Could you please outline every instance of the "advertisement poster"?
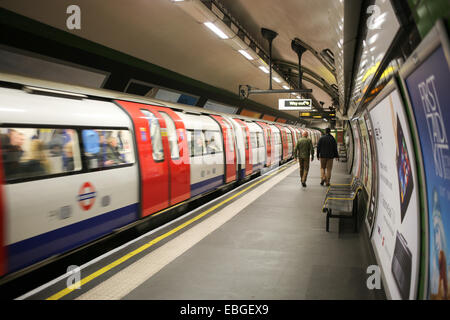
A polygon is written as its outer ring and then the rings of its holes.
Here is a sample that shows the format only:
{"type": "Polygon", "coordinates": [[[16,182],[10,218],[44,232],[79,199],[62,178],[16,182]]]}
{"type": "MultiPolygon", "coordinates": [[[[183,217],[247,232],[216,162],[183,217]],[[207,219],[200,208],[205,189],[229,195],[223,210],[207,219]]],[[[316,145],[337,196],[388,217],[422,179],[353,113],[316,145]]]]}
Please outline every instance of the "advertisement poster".
{"type": "Polygon", "coordinates": [[[354,149],[352,129],[349,121],[347,127],[345,131],[345,141],[347,152],[347,160],[348,158],[347,165],[347,169],[349,173],[351,169],[354,164],[354,149]]]}
{"type": "Polygon", "coordinates": [[[416,188],[417,184],[416,165],[414,160],[413,147],[408,123],[398,91],[395,89],[369,111],[376,142],[378,175],[378,196],[377,213],[372,238],[386,281],[386,285],[392,299],[416,299],[420,250],[419,227],[419,206],[416,188]]]}
{"type": "Polygon", "coordinates": [[[369,141],[370,158],[369,162],[370,166],[368,174],[368,185],[370,185],[370,192],[368,195],[368,209],[366,219],[369,228],[369,232],[372,232],[373,226],[375,220],[377,192],[376,169],[376,156],[374,134],[373,135],[372,125],[368,113],[364,113],[364,119],[366,124],[369,141]]]}
{"type": "Polygon", "coordinates": [[[355,120],[351,123],[354,140],[354,156],[352,174],[354,176],[361,178],[361,147],[359,131],[358,127],[357,120],[355,120]]]}
{"type": "Polygon", "coordinates": [[[361,178],[366,190],[369,197],[371,193],[371,162],[370,147],[370,143],[368,134],[366,124],[363,117],[358,119],[360,128],[361,135],[361,139],[363,152],[362,151],[363,157],[362,161],[363,173],[361,178]]]}
{"type": "Polygon", "coordinates": [[[339,144],[343,144],[344,142],[344,134],[343,130],[337,130],[336,137],[337,143],[339,144]]]}
{"type": "Polygon", "coordinates": [[[442,47],[440,45],[422,64],[405,79],[406,84],[417,127],[423,162],[423,168],[425,176],[429,232],[429,299],[450,299],[450,168],[450,146],[448,138],[450,137],[450,74],[448,64],[442,47]]]}

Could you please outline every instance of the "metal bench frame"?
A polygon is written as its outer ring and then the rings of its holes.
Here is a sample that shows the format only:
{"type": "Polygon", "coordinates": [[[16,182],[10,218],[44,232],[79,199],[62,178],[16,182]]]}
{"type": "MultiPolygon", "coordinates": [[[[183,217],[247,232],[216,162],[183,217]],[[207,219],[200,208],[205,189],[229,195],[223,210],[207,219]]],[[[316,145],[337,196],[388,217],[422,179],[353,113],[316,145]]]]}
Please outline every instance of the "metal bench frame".
{"type": "Polygon", "coordinates": [[[329,219],[333,218],[354,219],[354,231],[357,232],[358,228],[357,212],[358,204],[358,198],[359,194],[362,189],[362,186],[358,178],[353,177],[353,178],[350,184],[333,184],[328,188],[323,207],[322,206],[322,211],[326,213],[326,231],[329,232],[329,219]],[[329,204],[329,200],[342,201],[352,201],[351,210],[351,215],[343,214],[332,214],[333,209],[340,210],[335,206],[329,204]]]}

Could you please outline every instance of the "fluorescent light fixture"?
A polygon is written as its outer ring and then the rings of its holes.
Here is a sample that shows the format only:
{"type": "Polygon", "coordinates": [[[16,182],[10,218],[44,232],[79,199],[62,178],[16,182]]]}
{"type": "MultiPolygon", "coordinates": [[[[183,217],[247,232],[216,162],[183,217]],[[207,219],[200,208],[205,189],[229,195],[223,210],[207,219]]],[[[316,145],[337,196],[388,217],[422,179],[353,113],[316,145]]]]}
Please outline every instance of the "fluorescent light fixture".
{"type": "Polygon", "coordinates": [[[273,77],[273,81],[274,79],[277,83],[281,83],[281,80],[279,78],[275,77],[273,77]]]}
{"type": "Polygon", "coordinates": [[[263,66],[259,66],[259,70],[260,69],[265,73],[269,73],[269,71],[267,67],[263,66]]]}
{"type": "Polygon", "coordinates": [[[283,88],[287,90],[291,89],[288,87],[289,86],[283,85],[283,88]]]}
{"type": "Polygon", "coordinates": [[[377,34],[374,35],[368,39],[368,44],[370,45],[374,43],[375,43],[379,36],[378,32],[377,34]]]}
{"type": "Polygon", "coordinates": [[[222,39],[228,39],[228,37],[225,33],[212,23],[210,22],[205,22],[204,25],[205,25],[212,31],[222,39]]]}
{"type": "Polygon", "coordinates": [[[243,55],[243,56],[249,60],[254,60],[254,59],[247,51],[243,50],[239,50],[237,51],[243,55]]]}

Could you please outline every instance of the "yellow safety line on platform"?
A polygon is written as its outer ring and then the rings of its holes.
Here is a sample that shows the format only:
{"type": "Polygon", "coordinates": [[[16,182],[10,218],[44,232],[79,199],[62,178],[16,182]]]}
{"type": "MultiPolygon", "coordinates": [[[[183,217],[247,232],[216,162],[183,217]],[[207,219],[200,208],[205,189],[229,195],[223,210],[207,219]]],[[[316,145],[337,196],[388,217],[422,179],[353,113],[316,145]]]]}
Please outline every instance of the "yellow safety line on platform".
{"type": "Polygon", "coordinates": [[[256,182],[244,189],[216,205],[208,209],[200,214],[189,220],[179,226],[156,238],[138,248],[86,277],[80,280],[78,283],[74,284],[70,287],[64,289],[46,299],[47,300],[58,300],[63,297],[75,290],[75,288],[80,287],[103,274],[138,254],[171,235],[184,228],[225,204],[235,198],[264,181],[268,179],[272,176],[285,170],[288,166],[276,171],[256,182]]]}

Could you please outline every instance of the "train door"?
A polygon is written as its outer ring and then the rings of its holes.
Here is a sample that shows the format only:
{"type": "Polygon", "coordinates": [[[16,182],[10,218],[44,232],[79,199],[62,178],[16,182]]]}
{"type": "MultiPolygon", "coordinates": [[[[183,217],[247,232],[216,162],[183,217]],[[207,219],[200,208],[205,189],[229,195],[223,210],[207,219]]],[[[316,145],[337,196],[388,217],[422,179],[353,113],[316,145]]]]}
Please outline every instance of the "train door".
{"type": "Polygon", "coordinates": [[[5,244],[5,224],[6,226],[5,220],[6,216],[4,207],[5,203],[3,200],[3,190],[4,182],[3,171],[2,156],[1,152],[2,148],[0,144],[0,277],[6,273],[6,267],[5,244]]]}
{"type": "Polygon", "coordinates": [[[269,168],[272,162],[271,156],[272,158],[272,144],[270,130],[269,126],[266,123],[262,122],[257,122],[258,126],[259,124],[263,130],[265,144],[266,148],[265,159],[265,166],[269,168]]]}
{"type": "Polygon", "coordinates": [[[250,141],[250,134],[249,129],[245,122],[239,119],[234,118],[235,121],[240,125],[242,133],[242,138],[244,142],[245,148],[245,176],[250,175],[252,172],[252,155],[250,141]]]}
{"type": "Polygon", "coordinates": [[[287,158],[288,156],[288,144],[287,139],[286,132],[284,127],[276,124],[276,125],[280,132],[281,137],[282,149],[281,158],[283,163],[287,158]]]}
{"type": "Polygon", "coordinates": [[[286,134],[288,145],[288,158],[291,158],[293,154],[293,138],[292,133],[289,128],[285,128],[286,132],[286,134]]]}
{"type": "Polygon", "coordinates": [[[169,206],[169,163],[170,155],[168,150],[167,131],[165,122],[162,116],[156,111],[154,106],[139,103],[124,101],[117,101],[131,116],[134,124],[140,165],[141,194],[142,216],[144,217],[152,214],[169,206]]]}
{"type": "Polygon", "coordinates": [[[282,150],[281,137],[280,129],[276,126],[274,125],[270,125],[270,127],[272,134],[272,165],[276,164],[280,164],[278,163],[281,162],[281,154],[282,150]]]}
{"type": "Polygon", "coordinates": [[[231,182],[236,180],[237,176],[236,175],[236,151],[234,147],[234,139],[235,141],[234,132],[232,126],[226,119],[221,116],[217,115],[211,115],[219,124],[222,130],[224,142],[225,156],[225,183],[231,182]]]}
{"type": "Polygon", "coordinates": [[[292,135],[293,141],[293,147],[295,148],[298,138],[297,137],[297,132],[294,127],[289,126],[288,128],[290,129],[292,135]]]}
{"type": "Polygon", "coordinates": [[[261,127],[257,124],[253,122],[246,122],[248,128],[249,126],[252,157],[252,169],[253,173],[263,168],[265,160],[265,142],[263,136],[263,131],[261,127]]]}
{"type": "Polygon", "coordinates": [[[167,135],[162,131],[163,140],[167,137],[170,152],[169,169],[169,189],[170,195],[169,200],[170,206],[190,198],[190,180],[189,151],[186,136],[186,129],[183,121],[172,109],[161,107],[154,107],[164,119],[167,135]]]}
{"type": "Polygon", "coordinates": [[[239,123],[234,119],[230,117],[224,116],[232,126],[233,134],[235,138],[235,144],[236,164],[236,169],[237,179],[243,179],[245,176],[245,167],[246,163],[245,150],[245,140],[243,136],[244,132],[239,123]]]}

